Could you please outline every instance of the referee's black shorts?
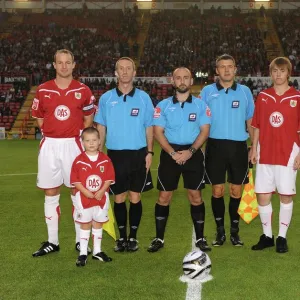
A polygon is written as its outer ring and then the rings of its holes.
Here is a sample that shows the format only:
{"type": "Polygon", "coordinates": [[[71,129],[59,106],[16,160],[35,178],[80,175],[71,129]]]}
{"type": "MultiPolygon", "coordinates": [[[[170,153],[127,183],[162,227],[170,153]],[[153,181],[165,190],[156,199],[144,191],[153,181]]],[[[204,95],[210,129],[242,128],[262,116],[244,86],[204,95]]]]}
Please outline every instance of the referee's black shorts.
{"type": "Polygon", "coordinates": [[[110,193],[117,195],[129,191],[141,193],[152,189],[153,185],[150,170],[147,174],[145,163],[145,158],[147,154],[146,147],[138,150],[107,150],[107,153],[111,160],[113,164],[115,171],[115,184],[110,186],[110,193]]]}
{"type": "MultiPolygon", "coordinates": [[[[169,154],[162,150],[160,156],[160,163],[158,168],[157,189],[161,191],[173,191],[177,189],[179,180],[182,173],[184,184],[184,188],[192,190],[200,190],[205,187],[204,180],[205,171],[204,168],[204,154],[200,148],[190,159],[186,161],[184,165],[177,164],[169,154]]],[[[175,151],[185,150],[189,149],[192,145],[177,145],[171,144],[175,151]]]]}
{"type": "Polygon", "coordinates": [[[215,185],[218,184],[224,184],[226,181],[226,172],[227,174],[227,182],[237,185],[245,184],[249,182],[248,177],[248,149],[246,141],[241,141],[225,140],[209,138],[206,143],[205,158],[205,165],[206,175],[205,182],[215,185]]]}

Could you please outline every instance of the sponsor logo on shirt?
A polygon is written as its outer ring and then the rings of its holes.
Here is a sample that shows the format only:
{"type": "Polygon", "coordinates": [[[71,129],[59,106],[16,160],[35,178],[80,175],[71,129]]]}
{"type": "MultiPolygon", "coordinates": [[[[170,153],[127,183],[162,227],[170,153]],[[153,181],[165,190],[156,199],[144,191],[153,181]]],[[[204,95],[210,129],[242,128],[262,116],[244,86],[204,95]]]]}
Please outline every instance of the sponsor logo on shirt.
{"type": "Polygon", "coordinates": [[[172,106],[167,109],[171,110],[172,112],[177,108],[173,106],[172,106]]]}
{"type": "Polygon", "coordinates": [[[239,108],[239,101],[235,100],[233,101],[232,102],[232,108],[239,108]]]}
{"type": "Polygon", "coordinates": [[[292,107],[296,107],[297,105],[297,101],[295,100],[290,100],[290,106],[292,107]]]}
{"type": "Polygon", "coordinates": [[[111,106],[115,106],[118,102],[117,101],[114,101],[110,102],[111,106]]]}
{"type": "Polygon", "coordinates": [[[50,95],[46,95],[43,97],[51,99],[51,96],[50,95]]]}
{"type": "Polygon", "coordinates": [[[59,121],[64,121],[68,119],[70,116],[70,110],[67,106],[63,105],[59,105],[55,110],[54,114],[56,119],[61,120],[59,121]]]}
{"type": "Polygon", "coordinates": [[[218,97],[220,95],[218,94],[212,94],[211,97],[218,97]]]}
{"type": "Polygon", "coordinates": [[[284,120],[283,115],[279,112],[274,112],[270,115],[269,119],[271,126],[275,127],[279,127],[283,124],[284,120]]]}
{"type": "Polygon", "coordinates": [[[34,98],[32,106],[33,111],[34,110],[38,110],[39,102],[39,100],[35,98],[34,98]]]}
{"type": "Polygon", "coordinates": [[[157,107],[155,107],[154,114],[154,118],[156,119],[160,117],[161,115],[161,108],[157,107]]]}
{"type": "Polygon", "coordinates": [[[189,121],[194,122],[196,121],[196,113],[190,113],[189,116],[189,121]]]}
{"type": "Polygon", "coordinates": [[[75,92],[75,98],[79,100],[81,99],[82,94],[79,92],[75,92]]]}
{"type": "Polygon", "coordinates": [[[95,175],[90,175],[86,180],[86,188],[90,191],[95,192],[99,190],[101,186],[102,182],[101,178],[99,176],[95,175]]]}
{"type": "Polygon", "coordinates": [[[139,112],[139,109],[137,108],[133,108],[131,111],[131,116],[138,116],[139,112]]]}

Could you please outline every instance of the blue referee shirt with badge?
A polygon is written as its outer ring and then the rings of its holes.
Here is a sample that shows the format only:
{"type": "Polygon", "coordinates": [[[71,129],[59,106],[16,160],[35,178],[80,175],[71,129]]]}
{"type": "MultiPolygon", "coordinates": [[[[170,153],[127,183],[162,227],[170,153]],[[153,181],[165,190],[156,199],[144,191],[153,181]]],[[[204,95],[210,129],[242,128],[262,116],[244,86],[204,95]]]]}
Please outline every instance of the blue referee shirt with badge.
{"type": "Polygon", "coordinates": [[[151,99],[147,93],[136,88],[133,88],[130,93],[125,95],[117,88],[106,92],[100,97],[98,111],[95,116],[94,121],[106,127],[107,128],[106,137],[106,147],[111,150],[137,150],[147,146],[146,137],[146,128],[153,125],[153,114],[154,108],[151,99]]]}
{"type": "Polygon", "coordinates": [[[200,94],[200,98],[206,102],[211,111],[212,117],[209,137],[216,139],[224,139],[236,141],[243,141],[247,140],[249,135],[246,130],[246,121],[252,118],[254,113],[254,103],[252,93],[248,87],[234,82],[230,88],[223,88],[219,82],[204,87],[200,94]]]}
{"type": "Polygon", "coordinates": [[[206,124],[210,124],[211,122],[210,111],[205,102],[200,99],[190,95],[185,102],[179,102],[175,96],[163,100],[156,106],[153,121],[153,125],[165,128],[164,129],[164,134],[170,144],[187,145],[193,144],[201,130],[200,127],[206,124]]]}

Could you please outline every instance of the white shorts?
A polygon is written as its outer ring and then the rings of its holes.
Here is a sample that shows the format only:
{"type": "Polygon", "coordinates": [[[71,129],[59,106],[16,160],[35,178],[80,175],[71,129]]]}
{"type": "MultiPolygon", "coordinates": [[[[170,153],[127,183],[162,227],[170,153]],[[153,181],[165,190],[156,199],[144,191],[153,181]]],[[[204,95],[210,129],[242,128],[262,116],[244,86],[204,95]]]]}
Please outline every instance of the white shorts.
{"type": "Polygon", "coordinates": [[[272,193],[276,191],[276,188],[279,194],[284,195],[296,195],[296,181],[297,171],[292,169],[294,167],[287,166],[275,165],[261,164],[257,164],[256,167],[255,192],[264,194],[265,193],[272,193]]]}
{"type": "Polygon", "coordinates": [[[89,223],[93,221],[101,223],[105,223],[109,220],[108,216],[108,212],[110,205],[109,197],[108,193],[105,193],[106,197],[106,202],[103,208],[102,209],[99,205],[93,207],[84,209],[81,204],[80,193],[81,192],[77,192],[76,195],[76,199],[75,208],[73,214],[74,220],[78,223],[89,223]]]}
{"type": "Polygon", "coordinates": [[[43,138],[40,144],[40,149],[38,159],[38,166],[37,187],[44,189],[48,189],[58,187],[63,184],[68,187],[72,187],[70,183],[70,176],[72,164],[75,159],[83,150],[79,139],[71,138],[47,138],[43,138]]]}

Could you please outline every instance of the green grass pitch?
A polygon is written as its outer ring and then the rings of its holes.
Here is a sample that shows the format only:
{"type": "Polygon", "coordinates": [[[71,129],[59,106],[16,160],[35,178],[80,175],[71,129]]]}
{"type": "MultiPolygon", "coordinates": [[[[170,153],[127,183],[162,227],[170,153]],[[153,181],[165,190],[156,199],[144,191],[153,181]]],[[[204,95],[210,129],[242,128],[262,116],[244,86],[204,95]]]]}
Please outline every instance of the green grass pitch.
{"type": "MultiPolygon", "coordinates": [[[[74,250],[75,238],[71,213],[71,201],[67,189],[63,189],[61,197],[60,252],[34,259],[31,255],[47,237],[43,214],[43,192],[35,187],[37,164],[38,141],[11,140],[13,141],[0,141],[0,155],[1,159],[0,176],[0,247],[1,251],[0,276],[0,300],[17,299],[63,299],[146,300],[159,299],[174,300],[185,299],[187,285],[178,280],[182,273],[181,264],[183,258],[191,249],[192,223],[189,212],[189,204],[181,183],[173,198],[165,238],[165,248],[157,253],[148,253],[146,249],[155,234],[154,219],[154,207],[158,193],[155,189],[143,195],[143,216],[138,235],[140,250],[135,253],[113,253],[114,242],[108,235],[104,235],[103,248],[113,259],[113,263],[103,263],[89,259],[85,268],[76,268],[75,263],[78,253],[74,250]],[[22,174],[13,176],[6,174],[22,174]]],[[[300,209],[297,196],[295,199],[293,219],[288,234],[289,253],[277,254],[274,248],[259,252],[250,251],[251,245],[257,242],[262,229],[258,217],[249,226],[241,221],[241,236],[245,243],[243,248],[234,248],[228,240],[224,246],[212,250],[209,254],[212,261],[212,270],[213,280],[204,284],[202,291],[202,300],[239,300],[278,299],[283,300],[300,299],[300,277],[299,273],[300,243],[300,209]]],[[[209,242],[214,239],[215,228],[210,205],[211,187],[207,186],[203,193],[206,204],[206,224],[205,233],[209,242]]],[[[273,221],[274,236],[278,234],[278,216],[279,202],[276,195],[273,201],[274,214],[273,221]]],[[[156,183],[159,149],[156,145],[152,171],[154,182],[156,183]]],[[[227,233],[229,227],[228,212],[226,212],[227,233]]],[[[228,208],[228,196],[226,202],[228,208]]],[[[298,193],[300,188],[298,183],[298,193]]]]}

